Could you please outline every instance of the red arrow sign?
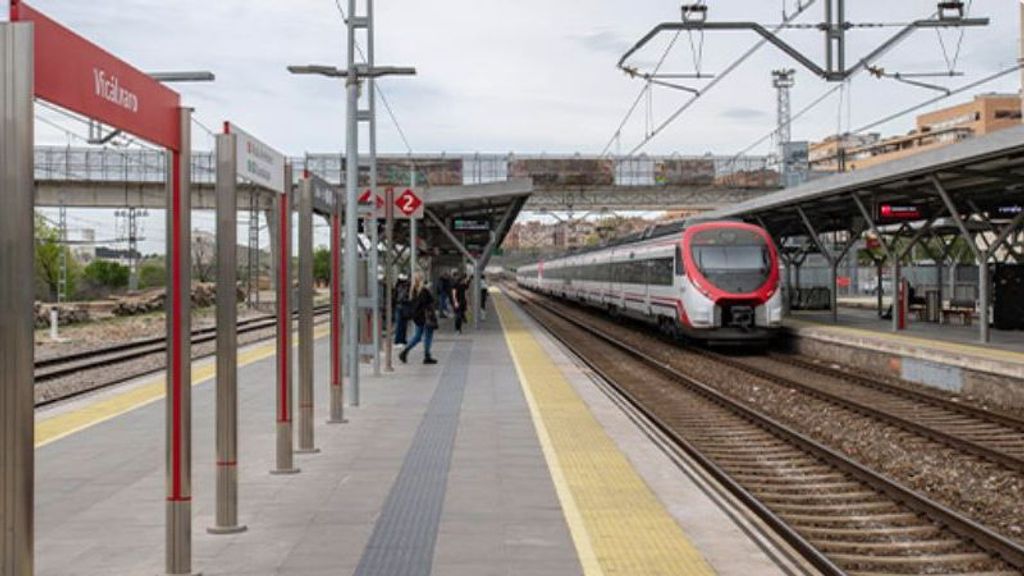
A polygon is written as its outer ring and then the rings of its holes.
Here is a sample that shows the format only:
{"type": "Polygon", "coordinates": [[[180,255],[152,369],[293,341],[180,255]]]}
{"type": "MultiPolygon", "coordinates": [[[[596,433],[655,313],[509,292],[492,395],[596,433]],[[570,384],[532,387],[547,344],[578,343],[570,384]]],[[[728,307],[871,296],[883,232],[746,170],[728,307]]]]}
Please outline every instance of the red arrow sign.
{"type": "Polygon", "coordinates": [[[374,200],[372,201],[374,205],[377,218],[381,218],[385,216],[385,202],[379,193],[376,193],[370,189],[365,189],[359,197],[357,201],[361,204],[367,204],[371,202],[371,193],[373,196],[374,200]]]}
{"type": "Polygon", "coordinates": [[[423,214],[423,207],[424,203],[417,193],[412,189],[406,188],[400,195],[395,198],[395,206],[400,214],[407,218],[422,218],[423,214]]]}

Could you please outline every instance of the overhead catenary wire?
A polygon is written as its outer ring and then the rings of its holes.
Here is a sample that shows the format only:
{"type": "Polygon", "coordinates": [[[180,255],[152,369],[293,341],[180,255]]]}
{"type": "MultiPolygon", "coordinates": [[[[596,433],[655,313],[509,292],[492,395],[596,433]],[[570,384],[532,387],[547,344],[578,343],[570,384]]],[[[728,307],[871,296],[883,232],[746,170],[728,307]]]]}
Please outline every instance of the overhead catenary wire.
{"type": "MultiPolygon", "coordinates": [[[[616,129],[611,138],[602,151],[601,156],[605,156],[614,143],[620,140],[622,130],[628,122],[641,102],[642,102],[648,90],[652,89],[651,85],[648,81],[639,91],[632,104],[627,111],[623,119],[616,129]]],[[[654,74],[657,74],[660,70],[672,49],[677,42],[682,31],[678,29],[670,41],[654,69],[654,74]]]]}
{"type": "Polygon", "coordinates": [[[851,134],[858,134],[887,123],[898,118],[926,107],[951,97],[973,89],[1018,71],[1024,66],[1024,62],[1005,69],[953,90],[948,93],[931,98],[907,108],[886,116],[880,119],[851,130],[851,134]]]}
{"type": "MultiPolygon", "coordinates": [[[[791,116],[789,120],[781,124],[781,127],[789,126],[808,112],[820,104],[833,94],[841,89],[844,84],[835,84],[810,103],[796,113],[791,116]]],[[[773,136],[778,130],[777,126],[769,132],[738,152],[730,159],[729,164],[733,164],[740,158],[773,136]]]]}
{"type": "MultiPolygon", "coordinates": [[[[755,43],[720,74],[714,77],[704,89],[695,94],[678,108],[663,122],[659,125],[628,153],[629,157],[634,155],[662,132],[694,104],[751,57],[769,41],[765,37],[755,43]]],[[[783,24],[788,24],[800,16],[810,7],[815,4],[816,0],[809,0],[806,4],[800,5],[796,11],[785,19],[783,24]]],[[[782,30],[783,26],[779,25],[772,30],[773,35],[782,30]]]]}

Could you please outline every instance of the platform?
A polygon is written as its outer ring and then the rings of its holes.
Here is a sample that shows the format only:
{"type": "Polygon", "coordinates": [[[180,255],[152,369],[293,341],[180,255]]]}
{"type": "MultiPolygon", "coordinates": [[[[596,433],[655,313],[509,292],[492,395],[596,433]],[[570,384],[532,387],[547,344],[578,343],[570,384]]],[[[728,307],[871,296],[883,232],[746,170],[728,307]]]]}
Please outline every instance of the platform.
{"type": "Polygon", "coordinates": [[[813,356],[839,362],[883,375],[896,377],[952,392],[966,394],[1012,407],[1024,407],[1024,332],[991,330],[991,343],[984,345],[978,342],[976,327],[929,323],[911,320],[906,329],[897,333],[892,332],[892,321],[879,318],[875,310],[841,307],[837,323],[833,323],[830,312],[794,312],[785,319],[785,326],[797,351],[813,356]]]}
{"type": "MultiPolygon", "coordinates": [[[[210,360],[194,366],[194,568],[206,575],[538,575],[767,575],[803,573],[761,536],[755,522],[733,507],[700,475],[664,452],[590,380],[589,376],[507,301],[501,301],[501,322],[493,309],[479,332],[460,336],[444,325],[435,340],[436,366],[423,366],[419,349],[394,374],[363,378],[362,406],[347,409],[348,424],[327,426],[327,339],[316,342],[318,454],[296,456],[300,475],[270,476],[274,464],[273,343],[256,345],[240,351],[240,517],[248,532],[218,537],[205,533],[213,521],[213,372],[210,360]]],[[[41,411],[37,414],[37,575],[162,574],[164,546],[164,412],[161,375],[41,411]]]]}

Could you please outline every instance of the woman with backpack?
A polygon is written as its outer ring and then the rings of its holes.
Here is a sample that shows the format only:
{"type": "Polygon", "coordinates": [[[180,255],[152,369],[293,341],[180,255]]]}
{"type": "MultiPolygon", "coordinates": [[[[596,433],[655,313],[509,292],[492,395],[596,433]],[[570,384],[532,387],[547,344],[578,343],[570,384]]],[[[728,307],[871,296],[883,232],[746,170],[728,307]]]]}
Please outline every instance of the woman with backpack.
{"type": "Polygon", "coordinates": [[[424,364],[434,364],[438,362],[430,355],[432,343],[433,334],[438,325],[437,314],[435,308],[435,299],[429,287],[425,284],[421,275],[416,274],[411,292],[412,314],[412,319],[416,327],[414,335],[407,345],[399,355],[399,359],[404,363],[408,362],[408,355],[411,350],[422,341],[424,345],[424,364]]]}

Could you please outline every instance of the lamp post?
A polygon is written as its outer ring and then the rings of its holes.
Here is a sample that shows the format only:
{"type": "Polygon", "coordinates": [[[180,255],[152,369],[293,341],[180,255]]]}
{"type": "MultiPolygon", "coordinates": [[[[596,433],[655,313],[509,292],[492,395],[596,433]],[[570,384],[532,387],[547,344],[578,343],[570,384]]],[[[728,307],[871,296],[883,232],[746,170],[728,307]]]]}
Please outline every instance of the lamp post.
{"type": "MultiPolygon", "coordinates": [[[[359,384],[358,291],[358,189],[359,181],[358,124],[362,116],[358,108],[359,98],[359,84],[364,79],[372,80],[380,77],[400,75],[405,76],[415,75],[415,68],[386,66],[376,67],[371,64],[357,64],[355,58],[355,32],[358,27],[370,28],[368,20],[355,17],[355,0],[350,0],[348,24],[348,68],[343,70],[336,67],[321,65],[289,66],[288,71],[294,74],[315,75],[345,79],[347,92],[346,141],[346,167],[345,200],[343,204],[345,211],[345,296],[344,301],[345,339],[352,405],[359,405],[359,384]]],[[[372,271],[371,281],[376,281],[376,271],[372,271]]],[[[371,211],[369,217],[375,221],[376,215],[371,211]]],[[[373,207],[374,198],[372,194],[370,201],[373,207]]]]}

